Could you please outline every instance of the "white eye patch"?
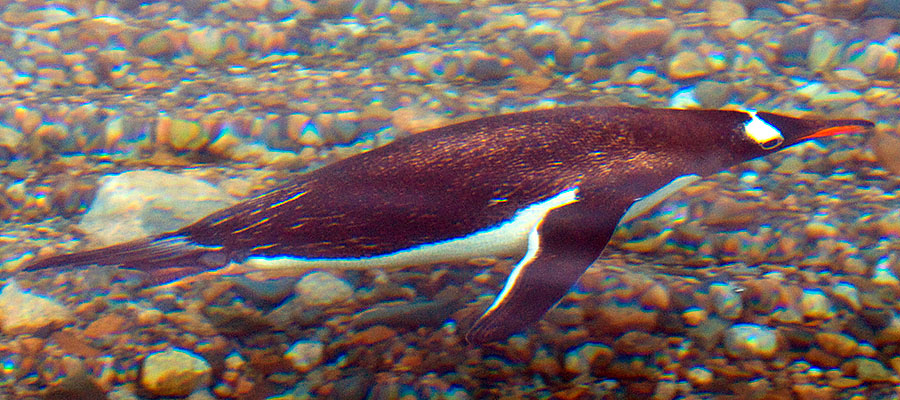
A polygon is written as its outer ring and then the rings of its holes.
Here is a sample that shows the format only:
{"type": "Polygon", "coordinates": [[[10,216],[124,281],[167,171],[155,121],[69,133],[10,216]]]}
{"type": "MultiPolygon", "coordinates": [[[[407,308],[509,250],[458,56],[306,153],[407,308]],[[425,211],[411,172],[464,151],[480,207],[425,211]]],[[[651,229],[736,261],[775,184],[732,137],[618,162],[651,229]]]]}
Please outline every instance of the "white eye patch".
{"type": "Polygon", "coordinates": [[[760,146],[763,150],[769,150],[779,146],[783,143],[784,138],[780,131],[775,127],[757,116],[756,111],[747,110],[747,113],[751,115],[751,120],[744,124],[744,128],[745,134],[760,146]]]}

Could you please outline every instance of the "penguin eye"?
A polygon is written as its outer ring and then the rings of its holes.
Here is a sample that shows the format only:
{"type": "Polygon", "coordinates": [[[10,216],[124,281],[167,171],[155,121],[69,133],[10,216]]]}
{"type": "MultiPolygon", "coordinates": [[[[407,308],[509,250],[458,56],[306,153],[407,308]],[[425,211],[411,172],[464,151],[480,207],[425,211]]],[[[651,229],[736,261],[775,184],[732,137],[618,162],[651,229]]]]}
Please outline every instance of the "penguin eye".
{"type": "Polygon", "coordinates": [[[762,149],[767,150],[773,149],[779,146],[783,143],[783,139],[781,138],[773,138],[769,140],[759,144],[762,149]]]}

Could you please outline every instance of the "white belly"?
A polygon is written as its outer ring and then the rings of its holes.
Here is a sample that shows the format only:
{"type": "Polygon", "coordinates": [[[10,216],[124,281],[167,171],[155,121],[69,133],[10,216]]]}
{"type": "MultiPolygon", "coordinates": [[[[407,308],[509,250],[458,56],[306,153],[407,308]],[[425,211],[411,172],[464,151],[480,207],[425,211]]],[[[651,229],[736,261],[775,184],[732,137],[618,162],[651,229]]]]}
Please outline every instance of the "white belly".
{"type": "Polygon", "coordinates": [[[473,233],[467,236],[418,246],[379,256],[364,258],[326,258],[268,257],[254,256],[247,259],[243,266],[255,269],[298,269],[321,268],[352,269],[383,268],[397,268],[418,265],[425,265],[446,262],[464,261],[485,256],[507,256],[523,254],[526,250],[529,232],[540,223],[549,211],[576,201],[578,187],[561,192],[542,202],[534,204],[516,213],[513,218],[493,227],[473,233]]]}

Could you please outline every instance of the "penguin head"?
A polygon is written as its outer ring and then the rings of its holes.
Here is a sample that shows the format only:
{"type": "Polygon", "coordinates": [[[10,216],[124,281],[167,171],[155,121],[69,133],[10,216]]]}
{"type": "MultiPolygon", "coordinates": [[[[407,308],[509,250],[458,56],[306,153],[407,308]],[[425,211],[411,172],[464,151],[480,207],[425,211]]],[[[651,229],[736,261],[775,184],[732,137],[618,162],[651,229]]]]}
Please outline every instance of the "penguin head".
{"type": "Polygon", "coordinates": [[[767,112],[745,111],[749,116],[742,124],[740,131],[741,137],[736,144],[741,149],[733,149],[738,153],[743,155],[745,159],[750,159],[765,155],[807,140],[844,134],[863,133],[875,125],[869,121],[853,119],[837,119],[833,120],[821,119],[800,119],[767,112]]]}

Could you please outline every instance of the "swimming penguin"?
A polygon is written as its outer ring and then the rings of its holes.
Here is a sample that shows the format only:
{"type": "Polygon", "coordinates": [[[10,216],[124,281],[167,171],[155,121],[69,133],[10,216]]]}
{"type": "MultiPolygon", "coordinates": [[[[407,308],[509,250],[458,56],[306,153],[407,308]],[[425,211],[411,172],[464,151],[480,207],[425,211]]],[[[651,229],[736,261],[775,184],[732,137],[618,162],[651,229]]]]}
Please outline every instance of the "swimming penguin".
{"type": "Polygon", "coordinates": [[[459,123],[419,133],[297,177],[294,182],[212,214],[182,229],[109,247],[50,257],[27,266],[25,270],[92,265],[118,265],[176,278],[222,267],[233,261],[252,268],[387,268],[465,260],[486,255],[521,256],[497,297],[466,335],[469,342],[477,344],[506,338],[540,319],[568,290],[601,253],[619,223],[648,208],[652,193],[689,181],[688,176],[705,176],[811,138],[865,132],[873,123],[861,120],[808,120],[755,111],[649,109],[622,107],[575,107],[506,114],[459,123]]]}

